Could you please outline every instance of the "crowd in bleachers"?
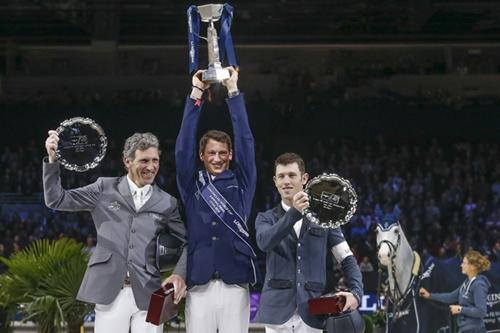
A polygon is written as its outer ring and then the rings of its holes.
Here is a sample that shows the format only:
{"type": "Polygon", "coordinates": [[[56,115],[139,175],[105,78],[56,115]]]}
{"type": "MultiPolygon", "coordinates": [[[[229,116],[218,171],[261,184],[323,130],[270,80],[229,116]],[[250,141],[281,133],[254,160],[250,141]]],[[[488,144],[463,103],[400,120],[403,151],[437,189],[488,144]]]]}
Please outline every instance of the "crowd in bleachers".
{"type": "MultiPolygon", "coordinates": [[[[290,68],[279,71],[279,66],[270,66],[278,71],[280,85],[276,92],[266,97],[258,91],[247,96],[249,116],[256,139],[256,158],[259,175],[253,213],[274,207],[279,198],[272,181],[274,157],[285,151],[296,151],[305,157],[310,175],[315,176],[323,172],[335,172],[352,181],[359,196],[357,213],[344,229],[357,258],[368,273],[377,267],[374,227],[379,219],[375,211],[392,209],[396,205],[400,206],[402,224],[413,247],[423,253],[439,257],[453,256],[471,247],[481,250],[495,260],[500,260],[500,164],[500,146],[494,118],[481,105],[449,103],[451,96],[445,92],[418,96],[411,100],[385,92],[369,98],[350,95],[347,87],[353,87],[367,74],[375,77],[384,69],[365,70],[355,74],[337,68],[326,84],[308,70],[294,70],[290,68]],[[453,127],[462,129],[458,136],[453,127]]],[[[13,125],[5,128],[4,139],[9,130],[13,135],[5,139],[0,151],[0,254],[9,255],[24,247],[35,239],[70,236],[93,247],[95,231],[89,214],[55,212],[43,206],[41,174],[44,136],[32,137],[37,133],[44,133],[48,128],[31,133],[22,132],[23,126],[11,120],[13,125]],[[6,209],[9,197],[35,197],[41,209],[18,210],[6,209]],[[24,142],[26,133],[32,141],[24,142]]],[[[130,93],[124,92],[111,103],[98,94],[82,91],[75,95],[69,88],[62,91],[54,101],[49,95],[35,93],[35,99],[22,101],[3,99],[4,105],[33,109],[31,114],[12,112],[9,117],[21,121],[28,117],[38,119],[67,117],[63,107],[94,105],[100,118],[120,117],[123,137],[130,135],[138,123],[162,138],[162,162],[157,182],[163,189],[177,196],[175,180],[174,141],[185,95],[181,93],[168,94],[158,91],[130,93]],[[52,111],[53,105],[63,106],[58,117],[52,111]],[[140,112],[148,111],[148,117],[137,118],[140,112]]],[[[121,160],[121,144],[116,137],[110,137],[107,156],[98,168],[86,173],[62,172],[63,184],[67,189],[85,185],[99,177],[125,174],[121,160]]],[[[108,127],[117,133],[119,129],[108,127]]]]}
{"type": "MultiPolygon", "coordinates": [[[[351,180],[359,196],[357,213],[344,230],[359,261],[368,272],[376,266],[375,240],[373,230],[378,220],[377,210],[392,209],[397,203],[402,211],[400,221],[412,246],[419,251],[442,258],[452,256],[471,246],[487,254],[494,260],[499,260],[500,218],[500,144],[470,143],[456,142],[452,144],[442,144],[435,140],[426,145],[391,143],[380,136],[370,142],[360,142],[353,139],[330,137],[310,145],[307,167],[312,177],[323,172],[335,172],[351,180]]],[[[55,212],[42,206],[40,213],[0,213],[0,250],[6,255],[16,252],[35,239],[69,236],[92,245],[95,232],[90,215],[86,213],[55,212]]],[[[27,195],[41,192],[41,159],[43,155],[43,145],[33,142],[26,146],[6,146],[0,157],[0,192],[27,195]]],[[[273,159],[260,156],[261,152],[257,148],[259,180],[255,199],[255,212],[267,209],[275,205],[279,199],[272,182],[273,159]]],[[[124,173],[119,156],[119,149],[109,152],[109,156],[99,168],[87,173],[63,172],[63,185],[68,188],[86,185],[100,175],[119,175],[124,173]]],[[[176,195],[173,155],[173,139],[163,141],[162,165],[157,179],[158,185],[176,195]]]]}

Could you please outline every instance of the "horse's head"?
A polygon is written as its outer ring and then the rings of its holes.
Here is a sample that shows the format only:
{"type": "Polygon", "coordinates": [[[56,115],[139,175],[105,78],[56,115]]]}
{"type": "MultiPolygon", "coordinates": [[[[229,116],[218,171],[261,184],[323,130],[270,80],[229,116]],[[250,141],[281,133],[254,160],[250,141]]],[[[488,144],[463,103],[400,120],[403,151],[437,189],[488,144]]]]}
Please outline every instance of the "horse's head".
{"type": "MultiPolygon", "coordinates": [[[[380,265],[387,267],[387,286],[385,295],[387,300],[392,306],[394,315],[393,320],[400,318],[395,315],[400,313],[403,306],[404,301],[412,289],[414,279],[412,278],[415,264],[415,258],[419,257],[414,255],[410,245],[405,236],[399,221],[399,210],[397,207],[391,212],[378,215],[379,221],[377,225],[377,236],[378,258],[380,265]]],[[[383,282],[379,278],[379,285],[378,289],[381,290],[383,282]]]]}
{"type": "Polygon", "coordinates": [[[381,223],[377,224],[377,238],[376,236],[378,251],[378,259],[380,263],[385,266],[388,266],[390,262],[395,256],[398,248],[401,242],[401,227],[398,221],[384,221],[381,223]]]}
{"type": "Polygon", "coordinates": [[[379,206],[375,207],[375,213],[380,222],[378,223],[376,228],[377,234],[378,259],[380,263],[385,266],[388,266],[391,260],[395,258],[397,250],[401,241],[401,233],[402,231],[399,223],[400,211],[399,207],[396,205],[391,211],[387,210],[383,211],[379,206]]]}

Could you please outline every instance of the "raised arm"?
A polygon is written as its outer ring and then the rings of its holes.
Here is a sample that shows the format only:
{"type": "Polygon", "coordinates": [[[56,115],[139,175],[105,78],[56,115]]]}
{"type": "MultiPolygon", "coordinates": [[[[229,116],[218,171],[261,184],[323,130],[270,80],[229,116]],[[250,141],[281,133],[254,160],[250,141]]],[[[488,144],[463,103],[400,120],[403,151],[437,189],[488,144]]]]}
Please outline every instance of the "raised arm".
{"type": "Polygon", "coordinates": [[[79,211],[83,210],[90,211],[94,208],[100,197],[101,193],[100,184],[100,180],[86,186],[70,190],[66,190],[62,188],[60,176],[60,167],[56,157],[56,151],[59,139],[56,131],[51,130],[45,144],[48,155],[48,158],[44,158],[43,165],[43,181],[44,197],[47,207],[59,210],[70,211],[79,211]]]}
{"type": "Polygon", "coordinates": [[[258,214],[255,222],[257,246],[264,252],[269,252],[279,245],[279,244],[293,229],[295,222],[302,218],[301,213],[294,208],[290,208],[277,222],[273,222],[273,213],[270,211],[258,214]]]}
{"type": "Polygon", "coordinates": [[[228,97],[226,101],[229,109],[232,123],[234,138],[234,149],[233,156],[235,157],[234,161],[236,166],[235,171],[238,175],[244,190],[245,203],[250,207],[245,207],[247,216],[250,216],[251,204],[255,190],[256,184],[255,145],[254,138],[249,125],[248,117],[243,94],[239,93],[237,86],[238,76],[238,72],[231,67],[227,67],[231,74],[230,78],[223,83],[228,89],[228,97]]]}
{"type": "Polygon", "coordinates": [[[182,122],[176,142],[175,151],[176,171],[176,175],[178,187],[181,197],[185,201],[188,192],[189,194],[188,186],[192,185],[193,180],[197,169],[197,148],[196,135],[202,104],[201,99],[203,92],[209,85],[203,83],[199,78],[203,71],[199,71],[193,75],[192,82],[193,86],[191,94],[186,99],[182,122]]]}

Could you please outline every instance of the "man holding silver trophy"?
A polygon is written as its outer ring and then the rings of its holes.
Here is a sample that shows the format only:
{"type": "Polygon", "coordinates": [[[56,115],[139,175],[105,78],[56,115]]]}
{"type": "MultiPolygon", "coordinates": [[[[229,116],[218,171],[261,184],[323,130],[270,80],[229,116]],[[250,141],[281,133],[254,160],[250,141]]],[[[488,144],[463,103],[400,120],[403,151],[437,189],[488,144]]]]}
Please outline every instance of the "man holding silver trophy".
{"type": "MultiPolygon", "coordinates": [[[[128,174],[121,177],[100,177],[93,183],[83,187],[67,190],[61,186],[60,164],[71,170],[84,171],[96,166],[103,157],[105,139],[102,130],[87,118],[74,118],[63,123],[57,131],[51,130],[45,144],[48,156],[43,161],[43,179],[45,203],[48,207],[63,211],[87,211],[91,213],[97,232],[97,246],[91,257],[77,297],[81,301],[95,304],[95,333],[115,332],[120,333],[158,333],[163,331],[163,325],[155,326],[145,321],[151,294],[161,286],[160,271],[156,264],[156,238],[159,233],[168,230],[179,239],[184,240],[186,236],[186,229],[178,211],[177,200],[153,183],[159,168],[160,151],[158,139],[152,133],[136,133],[126,140],[123,149],[123,162],[128,174]]],[[[184,295],[186,287],[184,280],[186,268],[186,254],[185,249],[171,275],[163,283],[173,283],[175,290],[175,302],[178,303],[184,295]]]]}
{"type": "Polygon", "coordinates": [[[256,181],[256,172],[253,135],[249,125],[243,94],[238,91],[238,73],[229,33],[233,7],[226,5],[191,6],[188,11],[190,51],[189,55],[192,78],[192,90],[186,101],[182,123],[176,142],[175,152],[178,188],[185,208],[188,233],[187,283],[186,312],[186,333],[248,333],[250,313],[249,284],[257,281],[255,262],[256,255],[250,244],[247,220],[251,211],[256,181]],[[227,88],[226,102],[232,123],[234,142],[227,133],[217,130],[211,130],[203,134],[197,143],[197,132],[203,107],[204,92],[214,83],[220,83],[227,88]],[[197,45],[200,20],[208,23],[208,70],[198,70],[198,50],[197,45]],[[221,35],[218,39],[213,23],[219,20],[222,28],[221,35]],[[224,54],[228,56],[229,67],[222,68],[220,60],[224,54]]]}
{"type": "MultiPolygon", "coordinates": [[[[309,301],[331,291],[326,290],[326,263],[331,253],[342,266],[349,291],[335,293],[345,298],[345,304],[342,311],[356,310],[359,305],[363,294],[362,277],[356,261],[338,226],[347,222],[355,209],[356,195],[349,182],[333,174],[329,175],[324,174],[308,182],[309,177],[305,170],[304,160],[296,153],[284,153],[275,160],[275,168],[274,183],[281,197],[280,205],[263,213],[259,213],[256,219],[256,237],[259,248],[266,253],[266,275],[256,321],[266,323],[266,333],[321,333],[326,325],[324,317],[310,315],[309,301]],[[304,191],[306,183],[311,186],[304,191]]],[[[358,332],[347,329],[343,333],[358,332]]]]}

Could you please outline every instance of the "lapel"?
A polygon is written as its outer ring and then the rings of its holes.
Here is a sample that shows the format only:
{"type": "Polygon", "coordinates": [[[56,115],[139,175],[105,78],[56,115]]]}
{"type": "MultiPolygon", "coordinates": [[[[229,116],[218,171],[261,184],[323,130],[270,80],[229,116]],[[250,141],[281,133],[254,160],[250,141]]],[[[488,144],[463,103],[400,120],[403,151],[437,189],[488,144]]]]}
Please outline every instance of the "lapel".
{"type": "Polygon", "coordinates": [[[118,186],[118,190],[121,196],[122,196],[129,207],[129,209],[135,212],[135,205],[133,199],[131,191],[130,193],[130,188],[128,184],[127,177],[128,176],[122,176],[119,182],[118,186]]]}
{"type": "MultiPolygon", "coordinates": [[[[276,208],[273,209],[275,217],[276,218],[275,221],[277,221],[286,214],[286,213],[281,204],[281,201],[276,208]]],[[[298,240],[298,238],[294,228],[292,228],[290,232],[290,236],[296,241],[298,240]]],[[[300,235],[302,238],[302,233],[304,232],[305,218],[303,218],[303,221],[301,229],[300,235]]]]}
{"type": "Polygon", "coordinates": [[[285,212],[280,203],[280,204],[273,209],[273,213],[275,217],[275,222],[280,219],[280,218],[284,216],[285,212]]]}
{"type": "Polygon", "coordinates": [[[160,194],[160,190],[159,187],[155,184],[153,184],[152,187],[152,192],[151,196],[147,202],[139,209],[139,212],[147,210],[152,207],[160,201],[162,197],[160,194]]]}
{"type": "Polygon", "coordinates": [[[304,216],[303,215],[302,222],[302,223],[299,235],[300,237],[298,238],[302,238],[307,231],[309,230],[310,226],[310,221],[304,216]]]}
{"type": "MultiPolygon", "coordinates": [[[[127,176],[124,176],[119,180],[118,189],[119,192],[129,207],[133,212],[136,212],[135,206],[132,194],[127,180],[127,176]]],[[[152,184],[152,194],[148,201],[140,208],[138,212],[144,211],[144,210],[148,209],[158,203],[161,199],[160,190],[156,184],[152,184]]]]}

